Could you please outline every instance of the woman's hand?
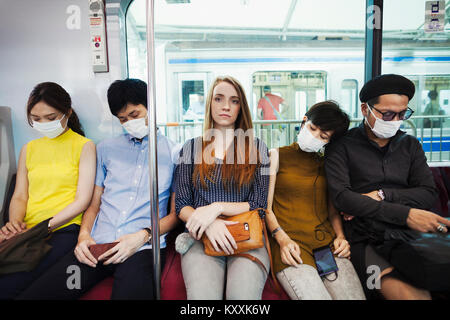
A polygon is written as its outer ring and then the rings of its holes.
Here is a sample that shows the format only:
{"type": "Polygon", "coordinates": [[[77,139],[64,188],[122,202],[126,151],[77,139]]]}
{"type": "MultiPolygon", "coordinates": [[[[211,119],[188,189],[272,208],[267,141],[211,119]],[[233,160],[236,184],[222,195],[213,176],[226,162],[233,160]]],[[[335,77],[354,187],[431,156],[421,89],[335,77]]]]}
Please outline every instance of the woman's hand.
{"type": "Polygon", "coordinates": [[[298,266],[298,265],[303,263],[303,262],[300,256],[301,251],[299,245],[286,235],[284,238],[279,241],[281,256],[282,263],[293,266],[298,266]]]}
{"type": "Polygon", "coordinates": [[[187,219],[186,227],[193,238],[199,241],[205,231],[215,220],[220,214],[220,210],[219,206],[218,206],[213,203],[209,205],[197,208],[192,214],[188,220],[187,219]]]}
{"type": "Polygon", "coordinates": [[[214,248],[218,252],[223,251],[229,255],[233,254],[234,252],[233,248],[237,250],[237,245],[233,237],[226,226],[231,225],[238,223],[238,222],[225,221],[221,219],[217,219],[211,223],[207,228],[205,232],[206,235],[211,242],[214,248]]]}
{"type": "Polygon", "coordinates": [[[20,221],[12,220],[0,229],[0,235],[2,235],[2,238],[6,239],[6,240],[11,238],[16,235],[26,231],[26,225],[24,222],[20,221]]]}
{"type": "Polygon", "coordinates": [[[79,262],[90,266],[94,268],[96,267],[97,261],[91,253],[89,249],[90,246],[96,244],[96,243],[90,235],[91,234],[80,234],[77,245],[75,248],[74,253],[76,257],[79,262]]]}
{"type": "Polygon", "coordinates": [[[107,259],[104,263],[104,265],[121,263],[123,262],[136,252],[146,243],[146,239],[148,235],[147,231],[141,230],[137,232],[123,236],[114,241],[119,243],[115,246],[101,255],[98,259],[100,261],[107,259]]]}
{"type": "Polygon", "coordinates": [[[350,250],[350,245],[347,240],[343,237],[337,237],[334,241],[334,245],[335,251],[332,253],[338,255],[338,257],[345,258],[350,258],[351,251],[350,250]]]}

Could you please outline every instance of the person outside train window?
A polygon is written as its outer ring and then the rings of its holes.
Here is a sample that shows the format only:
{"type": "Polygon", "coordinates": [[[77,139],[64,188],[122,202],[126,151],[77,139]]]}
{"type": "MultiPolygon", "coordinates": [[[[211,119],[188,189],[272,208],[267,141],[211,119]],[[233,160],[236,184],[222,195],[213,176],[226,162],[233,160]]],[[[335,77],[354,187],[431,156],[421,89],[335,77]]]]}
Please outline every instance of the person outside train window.
{"type": "Polygon", "coordinates": [[[271,87],[266,85],[263,88],[264,95],[258,102],[257,108],[259,113],[259,118],[265,120],[282,120],[281,115],[282,110],[281,109],[282,104],[284,100],[281,96],[275,95],[271,93],[271,87]]]}
{"type": "Polygon", "coordinates": [[[268,228],[272,233],[271,243],[274,271],[282,286],[291,299],[309,300],[314,299],[326,300],[335,299],[343,300],[352,299],[365,299],[364,293],[357,275],[350,261],[350,246],[345,237],[340,216],[328,199],[323,157],[320,153],[325,146],[335,141],[347,131],[349,124],[349,118],[334,101],[324,101],[313,105],[305,115],[296,142],[284,147],[270,150],[271,174],[268,201],[268,214],[266,220],[268,228]],[[339,269],[336,273],[319,277],[312,250],[328,245],[336,257],[336,262],[339,269]]]}
{"type": "MultiPolygon", "coordinates": [[[[264,120],[284,120],[282,114],[285,114],[287,106],[284,103],[284,99],[277,95],[272,94],[270,86],[267,85],[263,87],[264,96],[258,101],[257,110],[258,108],[258,118],[264,120]]],[[[271,132],[263,132],[266,136],[266,140],[269,145],[275,143],[279,145],[282,133],[284,129],[284,125],[271,125],[271,132]],[[274,141],[272,141],[272,136],[274,136],[274,141]]],[[[270,124],[264,124],[263,127],[265,129],[269,128],[270,124]]]]}
{"type": "MultiPolygon", "coordinates": [[[[193,244],[181,258],[182,270],[187,292],[187,298],[191,300],[203,299],[218,300],[223,298],[224,286],[226,299],[232,300],[251,299],[257,300],[261,298],[267,275],[260,265],[246,258],[229,256],[213,257],[205,254],[203,245],[200,240],[203,234],[207,236],[217,251],[222,250],[230,254],[234,253],[236,243],[226,226],[231,223],[218,219],[219,215],[231,216],[259,208],[266,208],[269,179],[269,162],[268,149],[262,141],[253,137],[252,122],[248,105],[242,85],[233,77],[218,77],[212,85],[207,97],[203,136],[187,141],[180,153],[180,161],[177,167],[175,177],[176,211],[182,221],[186,222],[186,228],[195,240],[193,244]],[[244,143],[239,139],[247,136],[244,143]]],[[[260,260],[269,271],[270,262],[265,247],[246,252],[260,260]]]]}
{"type": "MultiPolygon", "coordinates": [[[[432,116],[443,115],[447,114],[445,112],[440,106],[438,98],[438,94],[436,90],[431,90],[428,94],[430,101],[427,105],[423,113],[423,115],[428,116],[432,116]]],[[[445,119],[438,119],[428,118],[423,120],[423,127],[426,128],[435,128],[440,129],[445,119]]]]}
{"type": "Polygon", "coordinates": [[[91,199],[94,184],[96,155],[95,144],[85,137],[77,115],[73,109],[70,95],[60,85],[50,82],[39,83],[32,91],[27,102],[27,115],[28,123],[44,137],[28,142],[21,150],[19,158],[15,189],[11,200],[9,214],[9,221],[0,231],[0,238],[8,239],[27,230],[50,218],[48,228],[51,233],[46,242],[51,248],[31,272],[16,272],[0,276],[0,299],[13,299],[43,273],[73,248],[76,243],[83,212],[88,206],[91,199]]]}
{"type": "MultiPolygon", "coordinates": [[[[147,105],[147,86],[145,82],[135,79],[116,80],[108,89],[108,102],[112,114],[119,119],[126,133],[114,138],[106,139],[97,145],[97,172],[93,197],[92,201],[84,216],[77,244],[74,250],[68,254],[20,295],[18,299],[75,299],[80,297],[97,283],[109,276],[115,277],[111,299],[153,299],[153,259],[151,241],[150,195],[149,184],[147,105]],[[79,266],[81,276],[79,288],[71,289],[67,287],[68,276],[67,271],[68,266],[79,266]],[[117,242],[116,246],[102,254],[96,260],[89,250],[90,245],[117,242]]],[[[165,234],[175,226],[178,220],[173,210],[174,197],[172,197],[170,214],[167,215],[169,199],[171,194],[173,172],[177,155],[179,150],[175,144],[158,132],[157,136],[160,233],[161,263],[163,267],[165,259],[165,234]]]]}
{"type": "MultiPolygon", "coordinates": [[[[374,78],[366,83],[360,91],[361,110],[365,120],[358,126],[352,129],[341,139],[327,150],[325,166],[330,196],[336,208],[345,215],[344,230],[352,246],[352,261],[363,284],[367,284],[367,266],[377,266],[381,276],[377,280],[380,286],[379,292],[387,299],[430,299],[430,293],[426,290],[415,287],[396,270],[392,266],[389,260],[379,254],[373,246],[374,241],[383,241],[388,229],[410,229],[422,232],[447,232],[449,221],[427,210],[432,207],[438,195],[426,157],[418,140],[399,129],[403,121],[409,118],[413,111],[408,107],[408,103],[413,97],[415,90],[414,84],[408,79],[400,75],[386,74],[374,78]]],[[[364,285],[368,298],[376,291],[364,285]]]]}

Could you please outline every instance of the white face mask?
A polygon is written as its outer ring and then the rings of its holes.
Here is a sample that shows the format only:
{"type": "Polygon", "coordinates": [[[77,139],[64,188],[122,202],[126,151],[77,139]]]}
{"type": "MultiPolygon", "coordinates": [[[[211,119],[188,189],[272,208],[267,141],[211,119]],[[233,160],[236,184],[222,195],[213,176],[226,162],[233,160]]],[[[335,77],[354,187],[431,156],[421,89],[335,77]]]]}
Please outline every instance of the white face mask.
{"type": "Polygon", "coordinates": [[[400,127],[403,121],[402,120],[394,121],[386,121],[382,119],[376,117],[370,107],[368,107],[369,110],[372,114],[375,119],[375,123],[373,128],[371,128],[368,120],[366,116],[365,120],[369,127],[375,135],[379,138],[383,139],[387,139],[392,137],[396,134],[400,127]]]}
{"type": "Polygon", "coordinates": [[[306,152],[318,152],[324,147],[326,143],[319,139],[313,136],[313,135],[308,128],[307,123],[308,123],[308,121],[300,131],[297,137],[297,142],[302,150],[306,152]]]}
{"type": "Polygon", "coordinates": [[[61,121],[65,118],[65,114],[61,119],[43,123],[38,122],[34,121],[32,123],[32,127],[36,130],[42,134],[43,134],[49,138],[52,139],[60,135],[66,128],[67,127],[62,128],[61,121]]]}
{"type": "Polygon", "coordinates": [[[145,117],[137,119],[131,120],[130,120],[126,122],[122,125],[125,130],[132,136],[137,138],[140,139],[148,135],[148,131],[149,131],[148,127],[145,123],[146,117],[145,117]]]}

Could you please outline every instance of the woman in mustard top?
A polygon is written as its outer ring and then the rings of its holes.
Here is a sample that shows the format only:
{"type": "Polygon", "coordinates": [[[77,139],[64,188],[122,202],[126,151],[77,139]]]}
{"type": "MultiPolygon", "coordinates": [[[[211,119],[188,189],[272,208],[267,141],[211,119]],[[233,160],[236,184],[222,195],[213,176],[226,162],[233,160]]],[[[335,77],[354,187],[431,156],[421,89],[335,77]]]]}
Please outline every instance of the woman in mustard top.
{"type": "Polygon", "coordinates": [[[328,143],[337,139],[347,131],[349,124],[348,116],[333,101],[325,101],[316,104],[309,109],[304,118],[297,141],[290,145],[270,152],[271,164],[271,172],[268,201],[267,225],[273,236],[270,240],[275,275],[291,299],[365,299],[359,279],[350,261],[350,246],[344,235],[341,218],[328,199],[326,179],[323,166],[323,159],[318,152],[328,143]],[[313,250],[327,246],[335,256],[338,271],[321,277],[317,271],[313,250]]]}
{"type": "Polygon", "coordinates": [[[58,83],[46,82],[37,85],[31,93],[27,105],[27,116],[29,124],[45,137],[28,142],[21,150],[19,158],[15,190],[11,200],[9,212],[9,221],[0,231],[0,241],[26,231],[42,221],[49,219],[48,227],[52,234],[46,241],[52,247],[32,272],[18,272],[4,275],[0,277],[0,299],[13,299],[54,263],[75,247],[82,218],[82,213],[89,205],[93,190],[96,167],[96,153],[94,143],[85,137],[78,118],[71,106],[71,97],[58,83]]]}

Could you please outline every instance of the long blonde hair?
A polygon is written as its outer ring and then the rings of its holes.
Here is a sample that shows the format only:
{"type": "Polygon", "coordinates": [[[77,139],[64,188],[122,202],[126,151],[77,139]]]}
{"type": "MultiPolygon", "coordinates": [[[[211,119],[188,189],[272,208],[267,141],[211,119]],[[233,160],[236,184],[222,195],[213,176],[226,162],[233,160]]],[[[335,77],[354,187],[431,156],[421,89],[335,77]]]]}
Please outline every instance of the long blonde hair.
{"type": "Polygon", "coordinates": [[[252,131],[253,127],[250,111],[243,87],[236,79],[230,76],[223,76],[217,77],[211,86],[207,96],[205,107],[205,115],[203,132],[202,153],[202,163],[194,166],[193,178],[194,186],[197,187],[197,177],[199,179],[203,188],[207,188],[206,179],[214,183],[212,175],[215,171],[215,161],[203,158],[208,156],[208,152],[203,152],[207,146],[213,142],[214,137],[209,136],[213,128],[214,130],[214,121],[211,110],[212,105],[214,88],[221,82],[226,82],[232,85],[237,92],[240,104],[240,110],[235,122],[235,133],[237,129],[239,134],[246,132],[251,134],[244,136],[245,146],[243,149],[241,142],[235,135],[233,144],[235,152],[233,152],[234,159],[232,163],[226,160],[227,154],[225,153],[222,168],[222,183],[226,189],[233,180],[239,189],[245,184],[249,184],[253,181],[256,168],[260,162],[258,153],[255,145],[252,131]],[[256,161],[251,161],[251,155],[256,155],[256,161]]]}

